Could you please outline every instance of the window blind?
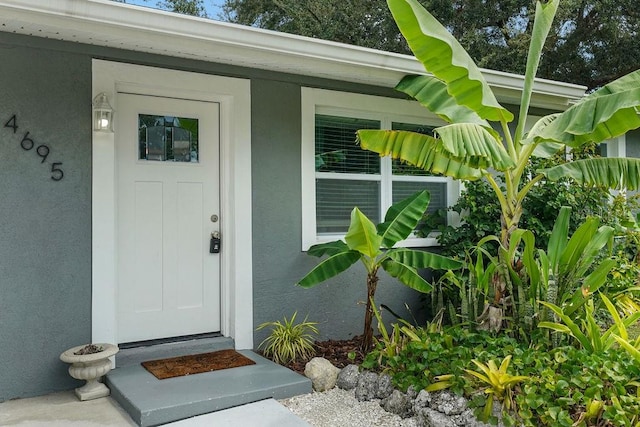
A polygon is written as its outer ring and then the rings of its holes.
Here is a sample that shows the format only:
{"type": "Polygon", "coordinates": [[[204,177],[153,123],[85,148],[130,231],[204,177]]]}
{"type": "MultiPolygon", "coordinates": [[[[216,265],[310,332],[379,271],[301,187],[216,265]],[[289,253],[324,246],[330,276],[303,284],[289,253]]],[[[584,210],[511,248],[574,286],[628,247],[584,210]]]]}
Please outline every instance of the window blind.
{"type": "Polygon", "coordinates": [[[315,122],[315,155],[316,171],[322,172],[366,174],[380,174],[380,160],[378,154],[363,150],[356,144],[356,131],[360,129],[380,129],[380,121],[363,119],[322,115],[316,115],[315,122]]]}

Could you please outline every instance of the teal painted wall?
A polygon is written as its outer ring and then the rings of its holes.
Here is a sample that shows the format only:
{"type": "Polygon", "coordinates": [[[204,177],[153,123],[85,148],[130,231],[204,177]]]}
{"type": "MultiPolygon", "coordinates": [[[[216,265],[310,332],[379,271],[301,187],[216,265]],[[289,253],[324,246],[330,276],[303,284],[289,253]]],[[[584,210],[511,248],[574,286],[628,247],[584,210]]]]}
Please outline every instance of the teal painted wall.
{"type": "MultiPolygon", "coordinates": [[[[86,56],[34,48],[21,48],[3,43],[0,37],[0,231],[0,401],[16,397],[24,397],[70,388],[77,384],[66,374],[66,366],[57,358],[64,349],[89,341],[91,330],[91,134],[90,128],[91,65],[86,56]],[[63,179],[57,182],[51,179],[51,162],[62,162],[63,179]],[[20,142],[27,131],[36,145],[27,152],[21,147],[20,142]],[[43,164],[36,151],[41,144],[46,144],[51,151],[43,164]],[[17,131],[4,126],[12,115],[16,115],[17,131]]],[[[23,145],[29,149],[30,143],[26,140],[23,145]]]]}
{"type": "MultiPolygon", "coordinates": [[[[254,324],[280,319],[298,310],[300,316],[319,323],[322,338],[347,338],[362,332],[364,307],[361,303],[366,299],[364,271],[355,267],[331,281],[306,291],[293,285],[318,261],[301,251],[300,120],[300,86],[306,86],[398,97],[391,89],[379,88],[153,55],[10,34],[0,32],[0,126],[16,113],[19,128],[14,136],[12,129],[0,127],[0,213],[2,237],[0,241],[0,362],[0,401],[74,388],[80,383],[68,378],[65,364],[58,360],[59,354],[70,347],[88,342],[91,337],[91,59],[95,58],[252,79],[253,273],[254,303],[254,324]],[[34,151],[20,148],[20,140],[27,130],[38,144],[46,143],[52,151],[44,164],[34,151]],[[65,177],[57,183],[51,179],[51,162],[61,162],[65,177]]],[[[404,302],[410,302],[417,314],[418,294],[383,277],[379,286],[378,300],[403,314],[404,302]]],[[[267,333],[255,333],[254,345],[258,345],[267,333]]]]}
{"type": "Polygon", "coordinates": [[[626,153],[627,157],[640,158],[640,128],[630,132],[626,134],[626,153]]]}
{"type": "MultiPolygon", "coordinates": [[[[290,317],[297,310],[299,319],[309,315],[309,320],[319,322],[318,326],[323,338],[344,339],[362,333],[366,292],[366,272],[359,264],[327,282],[310,289],[304,289],[293,285],[318,263],[318,258],[312,257],[301,251],[301,157],[300,84],[260,79],[252,79],[252,146],[254,297],[254,320],[256,324],[290,317]]],[[[386,304],[399,314],[409,317],[404,307],[405,302],[410,303],[415,314],[420,317],[418,293],[381,274],[381,278],[376,295],[377,302],[386,304]]],[[[254,343],[258,345],[267,336],[267,331],[256,332],[254,343]]]]}

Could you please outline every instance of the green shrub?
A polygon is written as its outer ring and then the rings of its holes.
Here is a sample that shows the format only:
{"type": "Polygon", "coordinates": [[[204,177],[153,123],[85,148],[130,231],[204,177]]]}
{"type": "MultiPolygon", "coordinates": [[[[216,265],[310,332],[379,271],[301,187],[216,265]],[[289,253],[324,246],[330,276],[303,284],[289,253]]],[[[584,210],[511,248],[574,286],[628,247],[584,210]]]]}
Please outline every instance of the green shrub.
{"type": "MultiPolygon", "coordinates": [[[[590,216],[602,217],[602,224],[611,225],[622,222],[629,214],[629,202],[619,201],[611,207],[609,189],[578,184],[568,179],[562,179],[556,182],[542,180],[530,190],[523,204],[523,212],[519,228],[530,230],[535,234],[538,247],[547,247],[548,240],[559,210],[563,206],[572,207],[572,215],[569,230],[571,234],[590,216]]],[[[457,202],[449,209],[464,217],[459,226],[439,226],[446,215],[446,210],[427,214],[420,233],[425,235],[434,230],[441,231],[438,240],[445,255],[465,258],[465,249],[475,246],[483,237],[500,234],[500,205],[494,191],[486,180],[465,182],[465,188],[457,202]]],[[[567,163],[564,154],[558,154],[549,159],[532,158],[527,170],[533,172],[538,169],[546,168],[567,163]]],[[[572,151],[573,160],[595,158],[599,157],[595,144],[588,144],[572,151]]],[[[637,207],[637,202],[632,207],[637,207]]]]}
{"type": "Polygon", "coordinates": [[[546,346],[528,347],[504,335],[496,336],[486,333],[474,333],[459,327],[450,329],[443,333],[430,333],[423,329],[412,330],[419,340],[409,340],[398,353],[381,356],[384,349],[377,346],[365,359],[362,367],[387,371],[398,388],[405,390],[412,385],[419,390],[426,388],[432,390],[447,388],[459,395],[466,395],[477,416],[493,423],[497,422],[482,411],[487,406],[486,385],[478,381],[465,370],[477,368],[472,359],[485,366],[492,360],[504,360],[510,356],[509,375],[522,380],[513,385],[510,397],[514,404],[510,413],[502,414],[505,425],[521,423],[527,426],[623,426],[636,427],[640,421],[640,365],[630,354],[615,347],[596,353],[568,346],[553,349],[546,346]]]}
{"type": "Polygon", "coordinates": [[[521,361],[521,372],[531,377],[524,385],[521,392],[516,397],[519,415],[527,426],[547,425],[552,426],[636,426],[639,421],[640,403],[637,380],[640,375],[640,367],[625,353],[615,349],[602,353],[590,353],[585,350],[572,347],[562,347],[548,352],[529,353],[521,361]],[[594,407],[601,409],[594,413],[594,407]]]}
{"type": "Polygon", "coordinates": [[[271,358],[274,362],[285,365],[295,360],[307,359],[314,354],[314,345],[315,337],[318,333],[317,322],[309,322],[306,316],[303,322],[295,324],[297,310],[290,319],[284,317],[283,321],[264,322],[255,330],[260,330],[268,327],[272,328],[269,336],[262,341],[258,347],[259,349],[265,345],[263,352],[265,356],[271,358]]]}

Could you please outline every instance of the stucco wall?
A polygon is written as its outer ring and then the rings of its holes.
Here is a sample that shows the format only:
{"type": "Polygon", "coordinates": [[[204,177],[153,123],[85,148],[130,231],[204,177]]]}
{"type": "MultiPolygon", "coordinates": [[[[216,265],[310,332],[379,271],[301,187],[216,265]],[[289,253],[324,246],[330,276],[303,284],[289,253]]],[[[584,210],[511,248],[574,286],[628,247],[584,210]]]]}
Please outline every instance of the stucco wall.
{"type": "MultiPolygon", "coordinates": [[[[67,375],[65,366],[58,358],[60,353],[71,346],[90,340],[91,280],[91,145],[90,116],[91,76],[90,63],[85,56],[32,48],[18,48],[3,43],[0,36],[0,216],[0,373],[0,401],[70,388],[77,384],[67,375]],[[52,162],[62,162],[63,178],[57,182],[51,179],[52,162]],[[36,145],[27,152],[21,147],[20,142],[27,131],[36,145]],[[49,147],[50,152],[45,162],[35,152],[42,143],[49,147]],[[16,117],[17,131],[4,126],[14,113],[16,117]]],[[[25,139],[24,146],[29,149],[31,143],[25,139]]],[[[40,148],[40,154],[46,153],[46,148],[40,148]]]]}
{"type": "Polygon", "coordinates": [[[626,153],[627,157],[640,158],[640,128],[629,132],[625,135],[626,141],[626,153]]]}
{"type": "MultiPolygon", "coordinates": [[[[399,96],[392,90],[216,64],[212,64],[10,34],[0,32],[0,95],[0,207],[2,237],[0,241],[0,380],[0,401],[72,388],[80,384],[67,376],[66,365],[57,359],[66,348],[91,341],[91,58],[97,58],[252,79],[252,131],[254,324],[280,319],[298,310],[300,316],[318,322],[323,337],[346,338],[362,332],[364,306],[358,303],[366,298],[363,269],[355,268],[327,283],[308,290],[295,287],[294,283],[316,264],[317,260],[301,252],[300,123],[300,86],[308,86],[373,94],[399,96]],[[51,179],[51,162],[60,162],[65,177],[57,182],[51,179]],[[22,150],[20,141],[27,130],[37,144],[30,151],[22,150]],[[34,151],[41,144],[46,144],[51,152],[44,164],[34,151]],[[14,113],[17,118],[18,132],[3,126],[14,113]]],[[[402,313],[404,301],[417,302],[416,293],[383,277],[377,299],[402,313]]],[[[255,347],[264,338],[266,331],[255,334],[255,347]]]]}
{"type": "MultiPolygon", "coordinates": [[[[269,321],[280,320],[285,316],[289,317],[297,310],[299,319],[309,315],[309,320],[317,322],[323,338],[343,339],[362,333],[363,325],[364,305],[359,303],[366,301],[366,271],[357,265],[329,281],[307,290],[293,285],[318,263],[318,259],[301,251],[301,157],[300,84],[257,79],[252,79],[252,168],[253,197],[254,321],[256,325],[269,321]]],[[[377,302],[386,304],[399,314],[405,315],[404,302],[410,303],[415,314],[419,316],[418,293],[381,274],[381,278],[376,295],[377,302]]],[[[268,330],[256,332],[254,342],[256,346],[265,338],[268,330]]]]}

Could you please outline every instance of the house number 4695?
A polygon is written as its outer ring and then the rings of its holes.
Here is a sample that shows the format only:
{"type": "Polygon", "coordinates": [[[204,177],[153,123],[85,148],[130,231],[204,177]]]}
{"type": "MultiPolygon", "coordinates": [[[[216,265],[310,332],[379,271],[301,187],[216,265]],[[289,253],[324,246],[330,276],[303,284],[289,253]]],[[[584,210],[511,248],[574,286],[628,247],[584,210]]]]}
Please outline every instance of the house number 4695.
{"type": "MultiPolygon", "coordinates": [[[[50,153],[50,149],[48,145],[44,144],[39,144],[36,148],[36,143],[30,135],[30,131],[26,131],[20,142],[21,148],[25,151],[33,151],[37,156],[41,158],[41,164],[45,163],[50,153]]],[[[63,163],[59,162],[48,162],[51,167],[51,179],[55,181],[59,181],[63,179],[64,173],[60,167],[63,163]]],[[[19,127],[17,123],[16,115],[14,114],[4,125],[5,128],[13,129],[13,134],[17,133],[19,127]]]]}

